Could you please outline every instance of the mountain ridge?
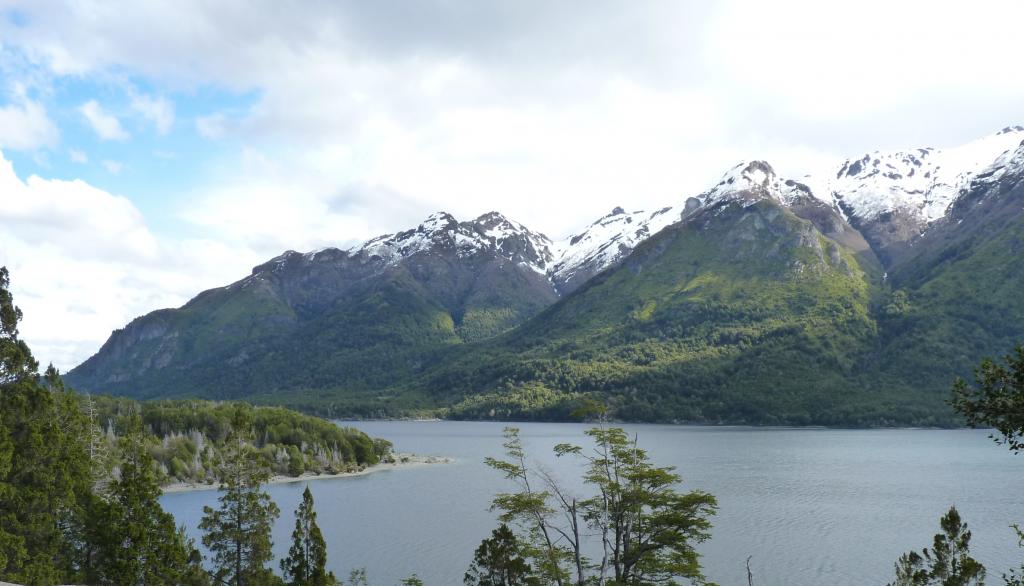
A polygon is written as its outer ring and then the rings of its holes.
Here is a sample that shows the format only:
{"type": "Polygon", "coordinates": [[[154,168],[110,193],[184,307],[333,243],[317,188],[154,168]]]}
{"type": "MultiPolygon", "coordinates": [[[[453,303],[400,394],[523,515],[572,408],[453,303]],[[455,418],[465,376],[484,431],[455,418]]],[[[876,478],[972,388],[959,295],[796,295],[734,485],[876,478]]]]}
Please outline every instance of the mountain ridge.
{"type": "MultiPolygon", "coordinates": [[[[1016,230],[1016,186],[1024,172],[1024,129],[1018,125],[956,149],[880,152],[842,162],[828,178],[783,179],[766,161],[750,160],[733,166],[710,189],[653,212],[614,210],[579,232],[557,242],[495,211],[464,222],[439,211],[411,229],[379,236],[348,249],[328,248],[306,253],[289,251],[255,267],[250,275],[230,285],[201,293],[180,309],[152,312],[114,333],[99,352],[67,375],[83,388],[156,396],[182,395],[263,397],[270,401],[297,401],[314,410],[326,404],[370,414],[450,405],[456,413],[486,415],[473,400],[504,388],[514,395],[528,386],[533,396],[570,397],[579,392],[614,397],[618,389],[592,382],[579,387],[527,367],[536,346],[552,368],[585,369],[602,363],[649,379],[707,386],[707,379],[679,373],[680,363],[705,373],[686,353],[709,343],[731,357],[755,372],[764,366],[749,358],[770,348],[797,362],[812,359],[824,364],[823,387],[857,395],[851,380],[926,402],[934,415],[934,395],[922,395],[904,380],[884,384],[850,367],[872,372],[885,344],[907,345],[908,334],[939,343],[936,355],[948,355],[949,339],[941,329],[925,327],[927,315],[906,326],[915,310],[926,308],[944,324],[957,321],[948,295],[930,303],[925,296],[948,279],[950,258],[974,258],[972,266],[990,267],[984,256],[969,255],[978,246],[1013,251],[1015,244],[985,238],[984,229],[1016,230]],[[531,335],[561,339],[576,326],[553,318],[568,308],[619,338],[588,337],[592,359],[563,363],[542,340],[526,343],[531,335]],[[694,309],[689,284],[649,278],[652,270],[707,280],[715,294],[705,309],[694,309]],[[827,266],[830,277],[814,285],[797,271],[766,269],[759,256],[804,258],[804,271],[827,266]],[[636,368],[607,354],[646,352],[620,338],[648,347],[672,376],[636,368]],[[637,251],[684,241],[695,251],[674,251],[675,264],[643,264],[633,258],[637,251]],[[634,316],[659,316],[661,308],[693,331],[669,325],[654,331],[634,316]],[[849,354],[838,348],[844,329],[863,320],[849,354]],[[901,317],[886,313],[896,298],[910,294],[913,310],[901,317]],[[774,302],[738,285],[758,282],[783,296],[774,302]],[[832,304],[833,324],[805,313],[820,303],[832,304]],[[286,359],[289,354],[310,362],[300,371],[286,359]],[[449,390],[441,393],[423,380],[444,380],[449,390]],[[711,234],[718,246],[711,249],[694,234],[711,234]],[[743,249],[745,254],[725,259],[718,251],[743,249]],[[475,355],[483,367],[465,362],[475,355]]],[[[797,401],[795,421],[840,421],[797,401]]],[[[708,414],[729,422],[725,413],[668,400],[666,410],[708,414]]],[[[766,375],[743,383],[790,388],[788,381],[766,375]]],[[[877,402],[915,413],[913,404],[882,395],[877,402]]],[[[782,409],[767,396],[733,394],[772,409],[782,409]]],[[[993,337],[975,333],[976,350],[994,348],[993,337]]],[[[966,359],[950,356],[953,367],[935,371],[960,373],[966,359]]],[[[891,419],[863,404],[880,421],[922,422],[920,418],[891,419]]],[[[819,376],[796,367],[807,381],[819,376]]],[[[638,384],[608,373],[619,384],[638,384]]],[[[711,372],[711,380],[733,380],[711,372]]],[[[1016,308],[1009,296],[999,302],[1016,308]]],[[[623,413],[636,407],[620,402],[623,413]]],[[[633,416],[651,418],[640,408],[633,416]]]]}
{"type": "Polygon", "coordinates": [[[397,233],[380,235],[347,249],[329,247],[305,253],[288,251],[253,268],[253,273],[295,253],[310,256],[337,251],[353,254],[365,252],[393,260],[425,249],[423,244],[437,234],[456,239],[461,246],[482,248],[490,238],[501,251],[513,240],[520,239],[522,247],[512,247],[531,268],[550,276],[559,292],[573,290],[568,284],[580,271],[589,277],[626,256],[636,244],[679,221],[689,211],[719,198],[747,192],[740,184],[758,189],[788,205],[808,196],[837,210],[848,223],[862,225],[878,220],[879,216],[910,215],[918,230],[904,241],[920,235],[927,227],[942,219],[948,209],[975,178],[992,177],[1013,160],[1014,153],[1024,146],[1024,125],[1008,126],[991,135],[951,149],[920,148],[895,151],[874,151],[858,158],[844,159],[833,177],[806,176],[798,180],[778,177],[769,163],[762,160],[742,161],[729,169],[718,183],[696,196],[687,197],[681,205],[668,206],[649,212],[642,210],[627,212],[619,206],[581,231],[556,241],[494,210],[471,220],[460,222],[444,210],[432,214],[415,227],[397,233]],[[909,188],[894,182],[913,179],[909,188]],[[949,161],[956,163],[950,172],[949,161]]]}

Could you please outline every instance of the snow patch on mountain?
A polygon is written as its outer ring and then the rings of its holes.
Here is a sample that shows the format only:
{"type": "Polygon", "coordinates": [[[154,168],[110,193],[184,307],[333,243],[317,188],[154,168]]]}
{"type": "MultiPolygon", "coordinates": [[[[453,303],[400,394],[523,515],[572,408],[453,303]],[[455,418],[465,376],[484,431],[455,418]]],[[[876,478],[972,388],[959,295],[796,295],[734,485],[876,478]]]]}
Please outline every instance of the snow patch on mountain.
{"type": "Polygon", "coordinates": [[[904,212],[926,224],[943,217],[951,204],[971,183],[975,178],[1003,165],[1000,161],[1017,150],[1024,139],[1024,126],[1007,127],[1000,132],[955,148],[944,149],[924,148],[902,151],[869,153],[859,158],[846,160],[832,176],[817,181],[819,198],[836,205],[850,218],[865,222],[872,221],[887,213],[904,212]]]}
{"type": "Polygon", "coordinates": [[[807,185],[793,180],[778,177],[771,165],[764,161],[751,161],[740,163],[725,173],[722,179],[713,187],[699,196],[699,201],[706,206],[717,202],[739,200],[752,203],[766,197],[777,201],[785,205],[791,205],[801,198],[811,196],[811,190],[807,185]]]}
{"type": "Polygon", "coordinates": [[[551,241],[545,235],[531,231],[524,226],[496,212],[487,213],[472,221],[460,222],[446,212],[439,212],[431,215],[415,229],[379,236],[349,250],[352,255],[362,254],[379,258],[389,265],[396,264],[402,260],[418,253],[441,248],[454,248],[460,257],[466,257],[481,253],[491,253],[517,263],[521,263],[544,275],[553,258],[551,241]]]}
{"type": "Polygon", "coordinates": [[[767,197],[786,205],[791,205],[800,199],[812,196],[811,189],[803,183],[778,177],[773,168],[765,161],[749,161],[740,163],[725,173],[720,181],[710,189],[680,205],[666,207],[653,212],[641,211],[626,212],[621,208],[615,208],[612,213],[598,220],[583,231],[555,244],[556,260],[551,271],[554,281],[563,284],[572,283],[577,274],[592,275],[617,262],[631,252],[638,244],[697,210],[723,202],[739,202],[743,205],[749,205],[767,197]]]}
{"type": "Polygon", "coordinates": [[[959,147],[941,150],[930,148],[870,153],[856,159],[849,159],[826,174],[806,177],[798,181],[779,177],[767,161],[743,161],[726,172],[717,184],[695,197],[655,211],[627,211],[619,207],[576,234],[556,242],[494,211],[462,223],[446,212],[433,213],[414,229],[379,236],[346,251],[329,248],[302,255],[290,251],[256,269],[279,269],[298,255],[310,262],[324,254],[349,254],[392,265],[416,254],[444,248],[455,250],[460,259],[490,253],[545,275],[560,289],[568,290],[627,256],[644,240],[702,208],[729,202],[751,205],[765,197],[789,206],[811,197],[827,203],[850,221],[870,222],[890,214],[899,214],[918,224],[920,230],[945,215],[952,202],[975,182],[994,182],[1009,173],[1024,171],[1024,127],[1015,126],[959,147]]]}
{"type": "Polygon", "coordinates": [[[551,270],[552,278],[562,284],[571,282],[583,266],[594,267],[596,272],[612,264],[631,252],[636,245],[667,226],[679,221],[681,217],[681,209],[669,206],[653,212],[641,211],[626,212],[621,207],[617,207],[609,214],[601,218],[589,226],[583,231],[555,244],[556,258],[551,270]]]}

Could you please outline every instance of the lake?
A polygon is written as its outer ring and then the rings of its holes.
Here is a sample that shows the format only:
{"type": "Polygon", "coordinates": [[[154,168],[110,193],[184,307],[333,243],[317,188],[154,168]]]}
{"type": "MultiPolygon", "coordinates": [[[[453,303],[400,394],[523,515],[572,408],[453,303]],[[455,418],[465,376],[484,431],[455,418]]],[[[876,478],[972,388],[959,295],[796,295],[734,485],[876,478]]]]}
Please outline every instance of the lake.
{"type": "MultiPolygon", "coordinates": [[[[988,568],[990,582],[1024,559],[1009,524],[1024,521],[1024,456],[1014,456],[978,430],[847,430],[645,425],[625,425],[658,465],[675,466],[684,479],[683,489],[702,489],[716,495],[719,504],[711,539],[700,547],[706,577],[722,585],[746,584],[745,560],[750,556],[756,584],[829,585],[884,584],[893,577],[893,564],[903,552],[930,546],[941,517],[954,503],[973,533],[971,553],[988,568]]],[[[483,465],[484,456],[502,456],[502,422],[338,422],[393,441],[397,451],[454,457],[454,463],[309,482],[328,549],[330,567],[342,579],[354,568],[365,567],[373,585],[392,586],[415,572],[429,586],[458,586],[478,544],[496,525],[488,504],[495,493],[513,488],[498,473],[483,465]]],[[[585,425],[542,423],[517,423],[529,457],[575,487],[579,468],[550,454],[553,445],[564,442],[586,444],[585,425]]],[[[277,556],[285,556],[305,482],[266,487],[283,512],[273,534],[277,556]]],[[[161,502],[199,542],[198,525],[204,505],[215,505],[216,491],[198,491],[164,495],[161,502]]]]}

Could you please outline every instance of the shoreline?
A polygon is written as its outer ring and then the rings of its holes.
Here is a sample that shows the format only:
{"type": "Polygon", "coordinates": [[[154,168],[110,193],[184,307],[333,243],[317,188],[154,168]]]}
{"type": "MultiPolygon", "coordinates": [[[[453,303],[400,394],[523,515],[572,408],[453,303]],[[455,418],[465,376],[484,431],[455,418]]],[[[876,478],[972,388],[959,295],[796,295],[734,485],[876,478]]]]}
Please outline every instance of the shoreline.
{"type": "MultiPolygon", "coordinates": [[[[384,462],[355,471],[332,474],[323,474],[305,473],[296,477],[277,475],[271,477],[264,485],[282,484],[330,479],[363,476],[382,471],[407,469],[433,465],[455,463],[455,459],[449,457],[431,456],[423,456],[412,454],[394,454],[395,462],[384,462]]],[[[160,487],[163,494],[210,490],[217,490],[220,484],[216,482],[211,484],[183,482],[175,482],[160,487]]]]}
{"type": "MultiPolygon", "coordinates": [[[[768,424],[678,421],[664,422],[617,420],[604,421],[605,426],[643,425],[650,426],[727,428],[762,429],[821,430],[875,431],[884,430],[970,430],[974,429],[985,430],[990,428],[976,427],[968,425],[945,426],[941,425],[899,425],[867,426],[822,425],[768,424]]],[[[323,417],[331,422],[350,424],[354,428],[360,423],[404,422],[415,423],[496,423],[512,425],[525,424],[601,425],[595,421],[566,420],[508,419],[462,419],[393,417],[373,418],[323,417]]]]}

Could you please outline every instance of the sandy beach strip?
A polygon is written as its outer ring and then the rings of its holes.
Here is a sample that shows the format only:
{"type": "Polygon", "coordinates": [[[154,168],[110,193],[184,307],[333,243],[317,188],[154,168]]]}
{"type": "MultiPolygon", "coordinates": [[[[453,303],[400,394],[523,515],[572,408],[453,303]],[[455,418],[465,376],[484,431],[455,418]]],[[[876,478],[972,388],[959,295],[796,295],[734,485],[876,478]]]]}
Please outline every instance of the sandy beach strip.
{"type": "MultiPolygon", "coordinates": [[[[277,484],[312,481],[327,479],[362,476],[381,471],[405,469],[433,465],[455,463],[452,458],[433,456],[423,456],[411,454],[394,454],[395,462],[384,462],[356,471],[333,474],[322,474],[306,473],[296,477],[277,475],[270,478],[265,484],[277,484]]],[[[201,483],[175,482],[161,487],[164,494],[192,491],[209,490],[217,490],[220,484],[216,483],[209,484],[201,483]]]]}

